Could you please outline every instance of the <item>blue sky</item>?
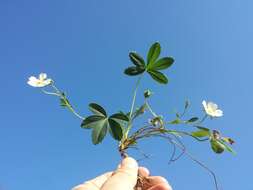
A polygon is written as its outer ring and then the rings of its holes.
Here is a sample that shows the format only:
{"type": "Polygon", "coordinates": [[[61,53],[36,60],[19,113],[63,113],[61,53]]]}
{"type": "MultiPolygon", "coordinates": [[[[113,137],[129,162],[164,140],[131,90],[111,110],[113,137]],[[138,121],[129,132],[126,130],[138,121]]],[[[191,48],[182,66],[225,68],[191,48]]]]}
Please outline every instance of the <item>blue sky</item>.
{"type": "MultiPolygon", "coordinates": [[[[126,111],[130,109],[131,95],[135,79],[122,75],[123,70],[129,65],[128,51],[135,50],[144,56],[153,41],[159,41],[163,47],[162,56],[170,55],[176,59],[175,64],[166,73],[171,80],[168,86],[157,85],[147,76],[143,79],[137,100],[140,105],[142,90],[149,88],[156,92],[151,101],[153,108],[166,117],[173,118],[173,109],[181,110],[185,99],[191,100],[191,111],[189,116],[201,115],[201,103],[203,99],[216,101],[224,112],[224,117],[206,122],[206,126],[219,129],[225,134],[235,139],[236,143],[234,147],[238,154],[234,156],[228,153],[216,156],[210,149],[208,143],[199,144],[189,139],[184,140],[189,151],[215,171],[223,189],[252,189],[251,176],[253,154],[251,146],[251,135],[253,131],[251,124],[252,88],[253,11],[253,2],[249,0],[240,1],[236,0],[197,0],[193,1],[151,0],[128,1],[118,0],[105,1],[91,0],[82,1],[52,0],[37,1],[31,0],[1,0],[0,5],[0,64],[2,85],[1,89],[0,164],[0,190],[31,189],[42,190],[69,189],[79,183],[116,167],[120,159],[116,149],[117,143],[107,137],[102,145],[95,146],[91,145],[90,132],[80,128],[80,121],[58,105],[58,99],[46,96],[39,91],[26,85],[27,77],[45,72],[56,81],[57,86],[66,92],[74,106],[84,115],[88,115],[87,106],[90,102],[98,102],[112,113],[121,109],[126,111]]],[[[166,165],[171,149],[169,145],[156,139],[149,142],[142,142],[140,146],[144,152],[152,155],[150,159],[139,163],[148,167],[153,175],[163,175],[170,181],[175,190],[198,189],[214,190],[214,184],[209,174],[186,157],[170,165],[166,165]]],[[[139,154],[132,151],[132,156],[139,158],[139,154]]]]}

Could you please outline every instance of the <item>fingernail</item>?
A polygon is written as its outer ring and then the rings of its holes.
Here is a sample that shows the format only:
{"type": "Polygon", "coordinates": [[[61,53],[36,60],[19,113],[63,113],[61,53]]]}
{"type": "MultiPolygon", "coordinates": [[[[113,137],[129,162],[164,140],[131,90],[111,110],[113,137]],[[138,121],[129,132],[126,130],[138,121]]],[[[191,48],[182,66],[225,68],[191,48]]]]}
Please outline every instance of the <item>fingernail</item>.
{"type": "Polygon", "coordinates": [[[150,174],[149,170],[145,167],[139,167],[138,171],[139,175],[146,177],[150,175],[150,174]]]}
{"type": "Polygon", "coordinates": [[[138,166],[138,165],[135,159],[131,158],[132,157],[128,157],[124,159],[123,160],[121,164],[121,167],[133,169],[131,168],[137,168],[138,166]]]}

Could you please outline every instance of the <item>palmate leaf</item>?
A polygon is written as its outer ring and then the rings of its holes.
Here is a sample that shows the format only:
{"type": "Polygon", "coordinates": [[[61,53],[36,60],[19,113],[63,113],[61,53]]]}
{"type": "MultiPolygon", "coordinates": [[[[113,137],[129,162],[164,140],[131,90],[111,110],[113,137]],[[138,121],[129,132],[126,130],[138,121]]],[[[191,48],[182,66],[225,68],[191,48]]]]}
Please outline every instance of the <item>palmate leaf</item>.
{"type": "Polygon", "coordinates": [[[130,52],[129,55],[129,57],[133,64],[137,66],[137,67],[141,67],[145,68],[145,62],[143,58],[135,52],[130,52]]]}
{"type": "Polygon", "coordinates": [[[84,119],[81,124],[81,127],[87,129],[92,129],[92,141],[94,145],[101,143],[105,136],[108,130],[108,121],[107,114],[104,108],[101,106],[95,103],[90,103],[89,106],[90,111],[94,113],[94,115],[89,116],[84,119]]]}
{"type": "Polygon", "coordinates": [[[127,75],[132,76],[138,75],[144,72],[145,70],[145,68],[144,67],[140,67],[130,66],[132,67],[127,67],[129,68],[125,69],[124,73],[127,75]]]}
{"type": "Polygon", "coordinates": [[[92,141],[94,145],[101,143],[104,138],[107,132],[108,121],[106,117],[99,115],[91,115],[84,119],[81,125],[82,128],[88,129],[92,129],[92,141]]]}
{"type": "Polygon", "coordinates": [[[155,43],[150,47],[147,58],[147,64],[148,66],[156,61],[159,56],[161,51],[161,47],[159,43],[157,42],[155,43]]]}
{"type": "Polygon", "coordinates": [[[101,143],[104,138],[105,137],[108,130],[111,134],[113,138],[119,141],[122,138],[123,134],[123,130],[122,126],[124,126],[129,120],[129,118],[122,112],[117,113],[112,115],[109,118],[104,108],[101,106],[95,103],[91,103],[90,105],[89,103],[89,109],[95,114],[90,116],[89,116],[84,119],[81,124],[81,127],[87,129],[92,129],[92,141],[95,145],[101,143]]]}
{"type": "Polygon", "coordinates": [[[162,58],[157,61],[159,57],[161,51],[161,47],[159,43],[157,41],[154,45],[153,43],[148,52],[147,59],[147,66],[144,60],[140,55],[135,52],[130,52],[129,55],[130,59],[135,66],[128,67],[124,72],[127,75],[131,76],[135,76],[143,73],[147,71],[153,79],[159,83],[163,84],[167,84],[168,83],[168,79],[167,78],[163,73],[159,72],[159,70],[163,70],[168,68],[169,67],[174,63],[174,59],[171,57],[166,57],[162,58]]]}
{"type": "Polygon", "coordinates": [[[147,71],[153,79],[159,83],[163,84],[167,84],[168,82],[168,80],[166,76],[162,73],[158,71],[154,70],[149,70],[147,71]]]}

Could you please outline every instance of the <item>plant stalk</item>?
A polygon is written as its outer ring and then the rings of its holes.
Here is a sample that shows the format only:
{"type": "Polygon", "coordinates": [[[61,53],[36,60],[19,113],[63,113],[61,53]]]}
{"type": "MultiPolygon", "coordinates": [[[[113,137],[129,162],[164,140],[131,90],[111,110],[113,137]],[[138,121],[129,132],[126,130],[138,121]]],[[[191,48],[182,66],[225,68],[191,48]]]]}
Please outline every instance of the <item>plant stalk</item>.
{"type": "Polygon", "coordinates": [[[134,90],[133,97],[132,101],[131,108],[129,116],[130,119],[128,123],[126,131],[125,131],[123,140],[127,139],[129,132],[132,126],[132,118],[131,118],[132,116],[135,103],[136,99],[137,92],[142,76],[142,74],[138,79],[136,83],[135,89],[134,90]]]}

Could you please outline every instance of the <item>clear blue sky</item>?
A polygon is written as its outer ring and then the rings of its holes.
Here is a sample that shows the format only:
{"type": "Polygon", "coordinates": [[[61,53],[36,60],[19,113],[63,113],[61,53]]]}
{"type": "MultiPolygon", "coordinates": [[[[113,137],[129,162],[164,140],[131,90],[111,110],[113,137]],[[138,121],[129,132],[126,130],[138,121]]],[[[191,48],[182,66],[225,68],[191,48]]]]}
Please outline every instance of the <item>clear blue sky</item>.
{"type": "MultiPolygon", "coordinates": [[[[37,90],[26,85],[27,78],[31,75],[45,72],[53,78],[59,87],[67,92],[72,102],[82,114],[88,114],[87,105],[93,101],[99,102],[112,113],[120,109],[129,110],[134,79],[127,77],[122,74],[124,68],[129,65],[128,52],[133,49],[143,54],[154,41],[159,41],[163,49],[163,55],[172,55],[176,62],[167,73],[171,83],[167,86],[156,85],[147,75],[144,80],[140,92],[148,86],[155,92],[152,102],[153,107],[166,117],[171,118],[174,109],[182,109],[184,100],[188,98],[192,102],[191,115],[201,115],[201,103],[204,98],[218,103],[224,112],[224,118],[206,122],[208,127],[219,129],[236,140],[235,148],[238,153],[236,157],[228,153],[216,155],[211,151],[207,143],[198,144],[189,139],[185,140],[188,148],[196,157],[203,161],[216,172],[223,189],[253,189],[252,178],[253,161],[252,145],[252,91],[253,9],[253,0],[197,0],[193,1],[151,0],[126,1],[120,0],[87,0],[83,1],[51,0],[36,1],[32,0],[0,0],[0,57],[1,103],[0,116],[1,120],[0,131],[0,190],[66,190],[83,181],[116,167],[120,159],[116,150],[116,143],[107,138],[102,145],[96,146],[91,145],[90,132],[79,127],[80,121],[65,110],[59,107],[57,99],[44,95],[37,90]]],[[[186,157],[171,165],[166,165],[171,148],[166,142],[153,141],[141,144],[143,151],[152,154],[151,158],[140,163],[150,168],[152,174],[165,176],[171,183],[175,190],[214,190],[213,182],[209,174],[186,157]]],[[[133,153],[134,158],[140,157],[138,153],[133,153]]]]}

